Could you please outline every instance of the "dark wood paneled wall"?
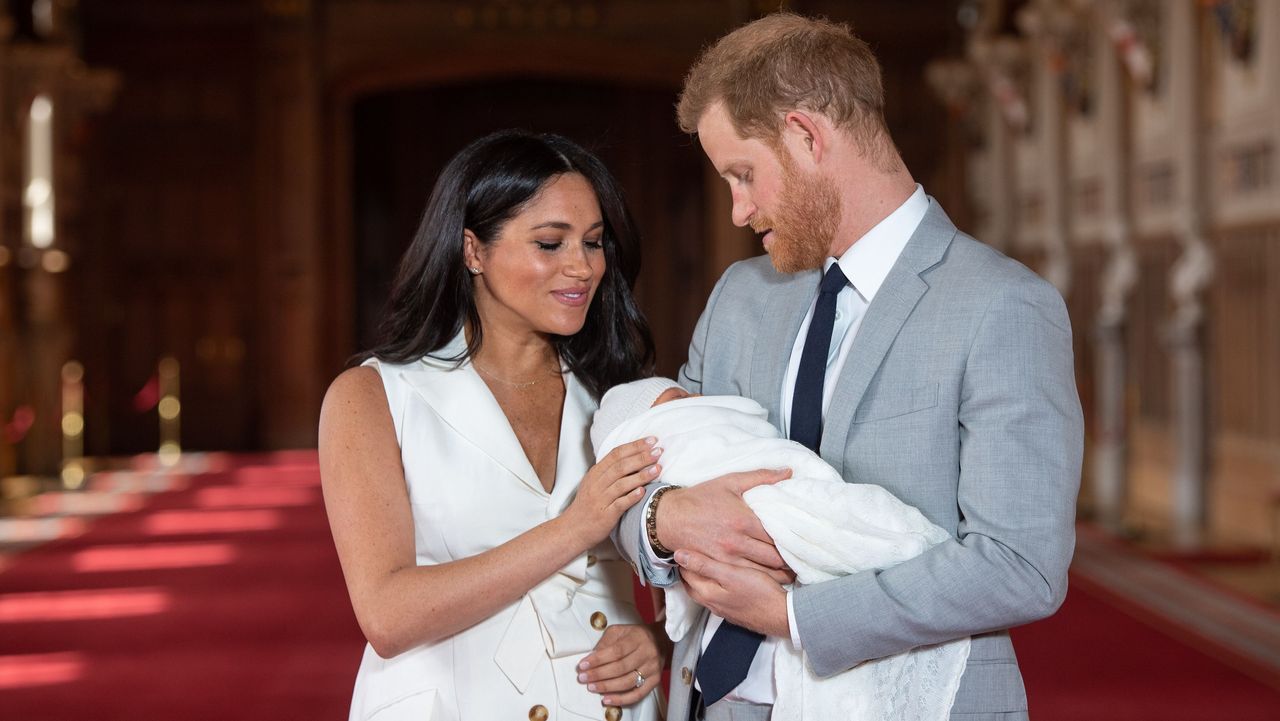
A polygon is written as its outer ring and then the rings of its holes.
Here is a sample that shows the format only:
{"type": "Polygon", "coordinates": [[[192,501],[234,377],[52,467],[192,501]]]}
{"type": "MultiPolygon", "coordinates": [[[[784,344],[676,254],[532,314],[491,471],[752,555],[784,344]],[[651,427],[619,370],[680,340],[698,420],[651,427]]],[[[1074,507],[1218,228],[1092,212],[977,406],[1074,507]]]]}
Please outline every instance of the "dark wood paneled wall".
{"type": "MultiPolygon", "coordinates": [[[[759,250],[728,226],[724,189],[708,177],[702,152],[673,124],[672,107],[683,73],[702,46],[778,2],[611,0],[572,3],[441,0],[81,0],[79,33],[86,62],[120,72],[122,87],[112,111],[92,128],[86,157],[85,242],[77,260],[76,356],[84,361],[89,385],[87,447],[94,455],[155,449],[155,412],[137,413],[131,403],[163,354],[176,356],[183,365],[183,441],[188,448],[240,450],[313,444],[315,416],[325,384],[361,346],[399,250],[407,242],[441,159],[483,131],[513,124],[566,132],[598,147],[625,187],[648,246],[639,294],[657,335],[660,372],[674,373],[713,281],[726,263],[759,250]],[[391,135],[375,138],[364,125],[379,103],[391,135]],[[394,157],[362,180],[357,167],[378,153],[394,157]],[[467,108],[456,117],[428,112],[440,103],[467,108]],[[358,210],[383,204],[384,213],[358,210]]],[[[788,2],[789,8],[848,21],[879,51],[885,67],[888,121],[914,173],[963,225],[966,212],[947,161],[946,116],[923,82],[924,63],[960,47],[954,0],[915,3],[908,14],[897,1],[848,2],[788,2]]]]}
{"type": "Polygon", "coordinates": [[[257,251],[254,229],[255,198],[253,194],[256,50],[255,18],[248,3],[175,7],[173,14],[143,12],[143,3],[83,3],[85,28],[83,52],[89,63],[116,69],[124,79],[113,110],[98,122],[87,167],[86,238],[80,250],[84,286],[79,305],[78,354],[85,366],[88,391],[86,436],[88,453],[100,454],[155,450],[158,435],[155,411],[135,411],[133,397],[155,373],[158,358],[171,354],[183,368],[183,436],[192,447],[242,449],[256,445],[258,400],[251,390],[259,353],[254,332],[261,311],[253,301],[257,251]]]}

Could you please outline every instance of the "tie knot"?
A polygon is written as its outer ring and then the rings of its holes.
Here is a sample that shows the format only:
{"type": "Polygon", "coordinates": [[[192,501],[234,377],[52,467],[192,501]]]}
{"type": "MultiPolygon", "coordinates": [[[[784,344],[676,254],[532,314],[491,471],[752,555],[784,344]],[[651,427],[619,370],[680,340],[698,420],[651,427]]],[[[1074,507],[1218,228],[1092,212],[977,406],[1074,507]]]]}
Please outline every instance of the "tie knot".
{"type": "Polygon", "coordinates": [[[826,272],[822,280],[820,288],[821,293],[828,294],[836,294],[848,284],[847,276],[845,276],[838,263],[834,263],[826,272]]]}

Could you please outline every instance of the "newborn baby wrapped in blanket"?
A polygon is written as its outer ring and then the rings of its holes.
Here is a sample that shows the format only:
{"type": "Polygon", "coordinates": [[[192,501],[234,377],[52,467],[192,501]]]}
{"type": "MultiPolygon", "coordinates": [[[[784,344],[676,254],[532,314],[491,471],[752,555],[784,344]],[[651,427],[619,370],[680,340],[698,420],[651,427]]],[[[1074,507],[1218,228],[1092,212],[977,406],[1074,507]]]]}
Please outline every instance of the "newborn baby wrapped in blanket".
{"type": "MultiPolygon", "coordinates": [[[[614,387],[603,396],[590,433],[598,460],[619,444],[654,435],[663,449],[661,481],[686,487],[730,473],[767,468],[791,468],[793,477],[775,484],[758,486],[744,493],[744,500],[760,520],[801,584],[812,584],[855,573],[891,567],[951,538],[948,533],[878,485],[846,483],[833,468],[803,445],[783,438],[768,420],[766,410],[753,400],[734,396],[692,396],[668,379],[652,378],[614,387]]],[[[789,642],[777,644],[774,671],[777,696],[772,714],[773,721],[832,719],[899,721],[944,721],[948,717],[969,653],[968,637],[865,662],[850,670],[824,679],[815,676],[789,642]]],[[[689,632],[701,609],[679,583],[666,589],[666,632],[676,642],[689,632]]]]}

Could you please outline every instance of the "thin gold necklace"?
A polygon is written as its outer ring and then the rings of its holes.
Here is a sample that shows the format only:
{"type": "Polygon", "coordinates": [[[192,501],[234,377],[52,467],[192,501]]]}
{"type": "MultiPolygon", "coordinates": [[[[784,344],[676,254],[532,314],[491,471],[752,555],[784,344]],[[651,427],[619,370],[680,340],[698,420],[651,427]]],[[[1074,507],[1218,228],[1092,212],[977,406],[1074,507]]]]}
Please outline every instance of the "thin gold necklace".
{"type": "Polygon", "coordinates": [[[489,377],[513,388],[519,390],[525,389],[533,386],[545,379],[547,376],[536,378],[530,381],[522,382],[517,382],[506,379],[496,374],[480,365],[474,359],[470,362],[475,366],[477,370],[489,377]]]}

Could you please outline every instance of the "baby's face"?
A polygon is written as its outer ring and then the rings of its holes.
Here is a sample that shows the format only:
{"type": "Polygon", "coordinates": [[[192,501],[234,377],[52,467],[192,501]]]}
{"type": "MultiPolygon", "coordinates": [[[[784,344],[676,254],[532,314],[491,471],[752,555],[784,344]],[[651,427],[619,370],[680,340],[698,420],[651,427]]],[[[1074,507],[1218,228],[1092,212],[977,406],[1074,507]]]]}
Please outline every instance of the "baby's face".
{"type": "Polygon", "coordinates": [[[656,407],[665,403],[675,400],[692,397],[697,397],[698,394],[692,394],[680,387],[671,387],[660,394],[650,407],[656,407]]]}

